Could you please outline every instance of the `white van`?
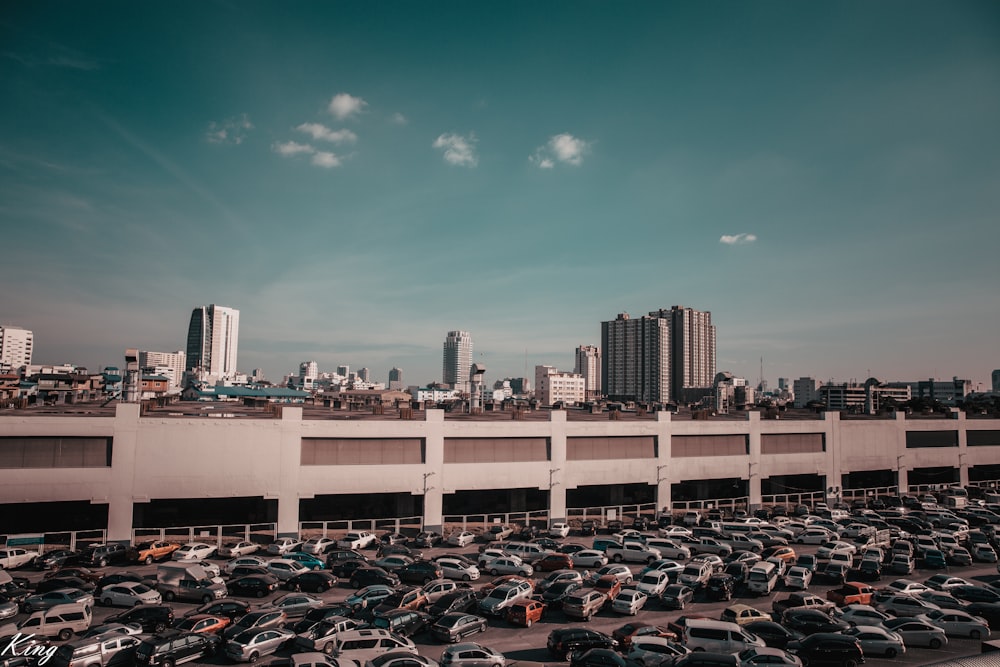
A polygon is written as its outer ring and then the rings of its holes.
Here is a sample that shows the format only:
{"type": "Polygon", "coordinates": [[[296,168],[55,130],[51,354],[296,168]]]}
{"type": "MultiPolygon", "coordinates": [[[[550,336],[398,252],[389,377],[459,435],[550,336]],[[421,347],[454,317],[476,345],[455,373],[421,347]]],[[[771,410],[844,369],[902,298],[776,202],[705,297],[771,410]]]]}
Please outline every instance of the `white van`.
{"type": "Polygon", "coordinates": [[[759,595],[769,595],[773,591],[778,579],[778,573],[776,564],[768,561],[762,561],[753,565],[748,575],[747,586],[749,592],[759,595]]]}
{"type": "Polygon", "coordinates": [[[735,623],[717,620],[688,618],[684,630],[684,646],[693,651],[703,651],[715,653],[736,653],[755,646],[762,647],[766,644],[759,638],[745,630],[735,623]]]}
{"type": "MultiPolygon", "coordinates": [[[[17,625],[17,631],[27,635],[32,634],[42,637],[56,637],[65,642],[75,633],[82,633],[90,628],[92,621],[92,607],[87,605],[69,603],[55,605],[51,608],[35,612],[26,619],[17,625]]],[[[4,632],[4,628],[0,628],[0,634],[14,634],[4,632]]]]}
{"type": "Polygon", "coordinates": [[[352,660],[361,665],[381,655],[391,652],[401,652],[416,655],[417,650],[412,640],[402,637],[384,629],[363,629],[343,632],[337,634],[332,654],[341,663],[352,660]]]}

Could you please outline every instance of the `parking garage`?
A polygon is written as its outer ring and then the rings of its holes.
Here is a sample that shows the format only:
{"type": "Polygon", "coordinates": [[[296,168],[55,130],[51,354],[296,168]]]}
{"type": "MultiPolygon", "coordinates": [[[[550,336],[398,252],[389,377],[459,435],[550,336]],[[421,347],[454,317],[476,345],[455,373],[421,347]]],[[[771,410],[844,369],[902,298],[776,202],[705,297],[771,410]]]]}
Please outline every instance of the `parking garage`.
{"type": "Polygon", "coordinates": [[[108,522],[108,504],[95,504],[88,501],[55,501],[51,502],[17,503],[0,504],[0,524],[5,534],[14,534],[65,531],[88,530],[98,527],[106,526],[108,522]]]}
{"type": "Polygon", "coordinates": [[[155,499],[147,503],[135,503],[133,507],[133,528],[163,528],[175,526],[209,526],[231,524],[245,524],[272,523],[276,521],[278,512],[277,500],[270,500],[259,497],[155,499]]]}
{"type": "Polygon", "coordinates": [[[313,498],[304,498],[299,500],[299,521],[331,521],[421,516],[423,512],[423,496],[406,493],[358,493],[356,494],[334,494],[318,495],[313,498]]]}

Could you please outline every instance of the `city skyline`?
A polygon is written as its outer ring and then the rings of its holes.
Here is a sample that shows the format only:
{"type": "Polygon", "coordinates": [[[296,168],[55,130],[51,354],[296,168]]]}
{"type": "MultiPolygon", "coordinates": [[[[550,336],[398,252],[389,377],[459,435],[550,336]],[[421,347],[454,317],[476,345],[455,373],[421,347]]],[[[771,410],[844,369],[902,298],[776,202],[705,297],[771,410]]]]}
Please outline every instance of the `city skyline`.
{"type": "Polygon", "coordinates": [[[33,331],[34,363],[121,366],[124,349],[185,350],[184,322],[197,304],[220,303],[241,310],[239,371],[261,368],[274,381],[313,358],[322,368],[367,366],[380,382],[393,366],[404,368],[410,385],[441,379],[441,338],[448,330],[470,331],[489,378],[530,376],[536,364],[572,369],[577,346],[599,344],[601,323],[624,311],[636,316],[679,303],[713,312],[719,368],[756,382],[762,356],[766,377],[911,380],[960,376],[988,389],[1000,323],[996,300],[1000,167],[999,6],[970,0],[957,2],[679,4],[511,3],[505,5],[301,3],[292,12],[270,3],[169,5],[100,2],[86,7],[45,2],[11,7],[0,24],[5,47],[0,57],[0,218],[4,231],[6,289],[0,296],[0,321],[33,331]]]}

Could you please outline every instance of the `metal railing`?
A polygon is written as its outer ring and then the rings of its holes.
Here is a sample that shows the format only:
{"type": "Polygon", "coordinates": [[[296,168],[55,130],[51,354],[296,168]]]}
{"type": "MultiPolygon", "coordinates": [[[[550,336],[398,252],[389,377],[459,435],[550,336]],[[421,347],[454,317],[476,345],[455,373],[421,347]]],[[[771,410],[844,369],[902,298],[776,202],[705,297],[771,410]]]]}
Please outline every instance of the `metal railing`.
{"type": "Polygon", "coordinates": [[[567,508],[567,523],[574,527],[579,527],[579,524],[586,520],[593,520],[602,526],[613,515],[613,519],[622,521],[628,526],[635,518],[645,517],[651,521],[655,521],[657,514],[657,503],[643,503],[641,504],[628,504],[579,508],[567,508]]]}
{"type": "Polygon", "coordinates": [[[104,529],[92,529],[90,530],[65,531],[29,534],[22,534],[0,535],[0,546],[12,547],[16,546],[29,548],[40,553],[57,549],[67,549],[72,550],[83,549],[90,545],[105,543],[108,532],[104,529]]]}
{"type": "Polygon", "coordinates": [[[671,504],[671,511],[675,514],[692,510],[715,509],[726,510],[747,509],[749,505],[749,497],[745,496],[738,497],[694,500],[688,501],[673,501],[671,504]]]}
{"type": "Polygon", "coordinates": [[[790,494],[763,495],[761,501],[763,505],[785,505],[787,506],[810,503],[809,504],[821,501],[826,501],[827,496],[825,491],[815,491],[811,492],[806,492],[790,494]]]}
{"type": "Polygon", "coordinates": [[[414,536],[423,528],[423,517],[417,516],[410,517],[356,519],[350,520],[311,521],[299,522],[299,534],[301,538],[306,540],[321,537],[341,537],[347,533],[353,531],[384,532],[397,532],[414,536]]]}
{"type": "Polygon", "coordinates": [[[225,542],[237,540],[251,541],[260,544],[268,544],[274,541],[277,535],[277,523],[262,523],[260,524],[239,524],[204,526],[193,526],[154,528],[136,528],[132,530],[133,543],[160,540],[184,543],[191,542],[204,542],[220,546],[225,542]]]}
{"type": "Polygon", "coordinates": [[[549,510],[535,510],[531,511],[502,513],[484,513],[465,515],[447,515],[443,517],[442,533],[447,534],[455,530],[467,530],[471,532],[486,532],[491,525],[499,524],[510,525],[517,530],[532,525],[539,527],[547,527],[549,520],[549,510]]]}
{"type": "Polygon", "coordinates": [[[884,487],[876,487],[856,489],[843,489],[841,493],[842,498],[846,500],[862,499],[866,499],[870,497],[885,496],[895,496],[898,492],[898,486],[888,486],[884,487]]]}

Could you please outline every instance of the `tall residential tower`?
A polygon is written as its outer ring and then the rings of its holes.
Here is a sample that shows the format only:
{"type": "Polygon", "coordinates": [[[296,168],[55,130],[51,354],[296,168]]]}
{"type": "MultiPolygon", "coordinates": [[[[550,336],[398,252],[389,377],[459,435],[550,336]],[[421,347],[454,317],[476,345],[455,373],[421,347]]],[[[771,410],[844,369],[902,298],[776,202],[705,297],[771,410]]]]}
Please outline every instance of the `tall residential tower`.
{"type": "Polygon", "coordinates": [[[187,342],[187,370],[194,371],[203,379],[223,379],[235,377],[237,370],[237,357],[239,322],[239,310],[212,304],[208,306],[195,308],[192,313],[189,326],[187,342]]]}
{"type": "Polygon", "coordinates": [[[7,368],[13,372],[32,363],[33,332],[19,327],[7,325],[0,325],[0,367],[7,368]]]}
{"type": "Polygon", "coordinates": [[[585,381],[585,390],[586,400],[593,400],[599,398],[602,392],[601,377],[602,362],[601,347],[589,345],[583,345],[576,348],[574,373],[582,375],[585,381]]]}
{"type": "Polygon", "coordinates": [[[442,382],[453,389],[466,393],[470,393],[469,375],[472,363],[473,345],[470,333],[465,331],[449,331],[443,346],[443,367],[442,382]]]}

